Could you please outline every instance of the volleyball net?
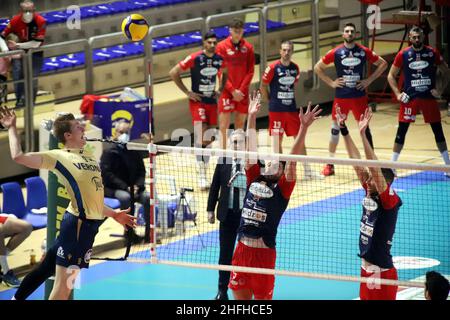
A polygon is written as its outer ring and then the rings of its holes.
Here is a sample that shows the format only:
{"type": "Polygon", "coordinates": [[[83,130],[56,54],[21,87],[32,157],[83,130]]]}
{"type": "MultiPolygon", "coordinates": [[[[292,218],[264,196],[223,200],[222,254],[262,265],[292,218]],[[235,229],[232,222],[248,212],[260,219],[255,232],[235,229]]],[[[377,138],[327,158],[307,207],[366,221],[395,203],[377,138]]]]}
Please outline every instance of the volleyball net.
{"type": "MultiPolygon", "coordinates": [[[[354,171],[353,166],[389,168],[395,169],[397,176],[392,186],[402,201],[398,214],[391,252],[395,266],[398,270],[399,281],[379,280],[381,284],[393,284],[410,287],[423,287],[423,281],[416,281],[428,271],[433,270],[450,275],[450,179],[443,174],[450,171],[450,166],[334,158],[323,158],[306,156],[254,153],[157,145],[151,144],[151,157],[149,187],[153,189],[154,200],[150,217],[152,234],[151,243],[136,245],[131,248],[128,261],[160,263],[199,268],[306,277],[347,281],[368,282],[367,278],[360,278],[361,259],[358,255],[361,222],[365,193],[354,171]],[[217,163],[237,156],[243,161],[270,160],[297,161],[297,181],[287,208],[280,221],[276,238],[276,265],[275,270],[219,265],[219,221],[208,222],[207,205],[210,190],[201,190],[198,182],[200,175],[198,161],[200,155],[209,159],[205,176],[211,185],[217,163]],[[309,170],[319,172],[325,164],[335,164],[335,175],[322,179],[308,177],[309,170]]],[[[147,150],[147,145],[130,143],[128,149],[147,150]]],[[[258,218],[246,216],[249,220],[258,218]]]]}

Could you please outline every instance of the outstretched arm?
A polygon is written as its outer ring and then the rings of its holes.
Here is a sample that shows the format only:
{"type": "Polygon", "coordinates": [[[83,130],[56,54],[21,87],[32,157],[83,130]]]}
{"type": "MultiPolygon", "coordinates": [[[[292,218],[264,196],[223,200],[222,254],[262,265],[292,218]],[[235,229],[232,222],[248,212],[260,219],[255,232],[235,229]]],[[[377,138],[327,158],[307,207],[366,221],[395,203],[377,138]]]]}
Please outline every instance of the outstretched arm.
{"type": "MultiPolygon", "coordinates": [[[[343,136],[347,152],[350,158],[355,159],[361,159],[361,155],[348,131],[348,130],[345,124],[346,116],[342,114],[338,105],[336,107],[336,115],[341,131],[342,136],[343,136]]],[[[368,174],[365,168],[358,166],[354,166],[354,169],[361,184],[364,184],[368,177],[368,174]]]]}
{"type": "MultiPolygon", "coordinates": [[[[246,147],[247,151],[252,152],[257,152],[257,144],[256,121],[256,116],[260,109],[261,105],[261,95],[259,91],[253,91],[249,98],[248,118],[247,121],[247,130],[246,134],[247,136],[247,143],[246,147]]],[[[248,170],[252,165],[251,160],[250,162],[250,157],[247,157],[245,169],[248,170]]]]}
{"type": "Polygon", "coordinates": [[[42,156],[35,154],[23,153],[16,127],[16,115],[14,111],[10,111],[7,107],[0,107],[0,122],[4,128],[8,128],[9,141],[11,156],[12,159],[17,163],[33,169],[40,169],[43,161],[42,156]]]}
{"type": "MultiPolygon", "coordinates": [[[[360,133],[362,140],[366,157],[369,160],[378,160],[373,149],[372,148],[366,136],[366,130],[369,124],[370,120],[372,116],[372,112],[370,108],[368,108],[363,116],[362,114],[359,124],[360,133]]],[[[381,168],[377,167],[369,167],[369,170],[376,186],[376,188],[379,194],[383,193],[387,189],[387,184],[383,174],[382,173],[381,168]]]]}
{"type": "MultiPolygon", "coordinates": [[[[311,102],[309,102],[307,108],[306,113],[303,113],[303,109],[300,108],[299,116],[301,124],[299,131],[294,141],[294,143],[291,149],[290,154],[300,154],[300,150],[304,150],[306,134],[309,127],[315,120],[319,118],[319,115],[323,109],[319,109],[319,105],[316,105],[311,111],[311,102]]],[[[285,175],[287,181],[292,181],[296,180],[296,161],[290,161],[286,163],[285,175]]]]}
{"type": "Polygon", "coordinates": [[[103,212],[104,216],[113,218],[117,222],[125,227],[129,227],[134,228],[137,226],[136,223],[136,217],[129,215],[130,209],[130,208],[123,210],[117,210],[117,211],[107,206],[104,206],[103,212]]]}

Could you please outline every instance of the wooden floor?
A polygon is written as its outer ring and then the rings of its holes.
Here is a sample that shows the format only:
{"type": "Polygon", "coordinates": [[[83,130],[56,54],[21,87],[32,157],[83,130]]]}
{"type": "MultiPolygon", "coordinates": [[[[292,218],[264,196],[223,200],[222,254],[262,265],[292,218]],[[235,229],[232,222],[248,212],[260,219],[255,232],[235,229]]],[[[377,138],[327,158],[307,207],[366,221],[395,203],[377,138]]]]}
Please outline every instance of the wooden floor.
{"type": "MultiPolygon", "coordinates": [[[[437,150],[431,128],[423,122],[423,117],[419,114],[415,124],[411,125],[406,140],[405,146],[399,160],[405,162],[439,164],[443,163],[441,156],[437,150]]],[[[377,155],[379,159],[390,160],[392,152],[392,148],[397,127],[398,104],[386,103],[379,105],[372,121],[371,128],[377,155]]],[[[330,133],[331,116],[323,117],[312,125],[308,133],[306,142],[309,155],[328,157],[328,145],[330,133]]],[[[8,259],[11,268],[15,269],[29,264],[31,250],[37,253],[38,260],[41,254],[41,244],[46,234],[46,229],[35,231],[24,243],[12,253],[8,259]]],[[[118,237],[111,237],[111,234],[123,234],[122,227],[109,218],[101,228],[99,234],[96,239],[95,246],[117,241],[118,237]]],[[[81,100],[77,100],[52,106],[51,110],[35,115],[35,127],[38,127],[42,119],[52,118],[58,111],[72,112],[78,114],[81,100]]],[[[172,83],[159,84],[155,92],[159,99],[170,98],[174,99],[182,95],[172,83]]],[[[295,55],[294,60],[299,61],[300,68],[307,69],[311,68],[310,57],[305,53],[295,55]]],[[[450,140],[450,117],[445,110],[441,110],[445,137],[450,140]]],[[[350,132],[354,135],[357,146],[361,149],[361,144],[356,131],[357,125],[352,117],[348,122],[350,132]]],[[[343,143],[340,143],[337,150],[337,157],[347,158],[343,143]]],[[[293,139],[285,139],[284,144],[285,153],[289,148],[293,139]]],[[[124,251],[104,253],[112,255],[121,255],[124,251]]],[[[18,125],[23,127],[23,118],[18,118],[18,125]]],[[[269,139],[266,144],[262,149],[269,149],[269,139]]],[[[138,88],[137,90],[144,94],[144,88],[138,88]]],[[[5,289],[4,284],[0,284],[0,290],[5,289]]],[[[267,137],[267,129],[262,135],[267,137]]],[[[322,54],[330,48],[324,48],[322,54]]],[[[255,69],[255,78],[259,74],[255,69]]]]}

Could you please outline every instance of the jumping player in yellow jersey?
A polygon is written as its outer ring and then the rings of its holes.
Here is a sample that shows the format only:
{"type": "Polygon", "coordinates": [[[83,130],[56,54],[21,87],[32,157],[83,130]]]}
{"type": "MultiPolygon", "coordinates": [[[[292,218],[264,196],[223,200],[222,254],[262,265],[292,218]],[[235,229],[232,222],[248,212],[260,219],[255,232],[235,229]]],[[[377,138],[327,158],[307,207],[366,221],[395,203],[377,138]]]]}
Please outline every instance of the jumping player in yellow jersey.
{"type": "Polygon", "coordinates": [[[60,233],[53,246],[48,251],[42,263],[23,279],[22,283],[12,299],[24,300],[43,283],[49,277],[55,275],[54,286],[49,298],[57,300],[68,299],[73,288],[74,283],[81,268],[88,268],[94,240],[99,227],[106,217],[111,217],[125,227],[136,227],[135,218],[127,214],[130,209],[116,211],[103,205],[104,193],[100,168],[93,156],[86,153],[84,149],[86,142],[83,125],[71,114],[60,115],[54,122],[53,133],[64,145],[64,149],[33,153],[23,153],[21,147],[16,127],[16,114],[5,107],[0,107],[0,124],[8,129],[11,157],[15,162],[34,169],[47,169],[55,173],[60,181],[66,188],[71,200],[61,223],[60,233]]]}

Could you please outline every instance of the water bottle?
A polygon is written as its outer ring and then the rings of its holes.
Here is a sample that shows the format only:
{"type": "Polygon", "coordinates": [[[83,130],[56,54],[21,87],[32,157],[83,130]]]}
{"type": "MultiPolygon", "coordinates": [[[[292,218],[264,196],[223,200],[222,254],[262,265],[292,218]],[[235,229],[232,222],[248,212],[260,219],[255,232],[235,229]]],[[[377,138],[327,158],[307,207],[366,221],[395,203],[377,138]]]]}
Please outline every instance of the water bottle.
{"type": "Polygon", "coordinates": [[[181,235],[183,232],[183,215],[182,208],[177,208],[176,212],[175,213],[175,231],[176,235],[181,235]]]}
{"type": "Polygon", "coordinates": [[[41,262],[44,258],[46,253],[46,238],[44,238],[41,244],[41,252],[42,250],[41,262]]]}
{"type": "Polygon", "coordinates": [[[36,263],[36,255],[34,249],[31,249],[30,254],[30,265],[35,265],[36,263]]]}
{"type": "Polygon", "coordinates": [[[138,226],[146,225],[145,224],[145,220],[143,214],[143,210],[141,210],[142,206],[143,205],[139,203],[135,203],[135,208],[134,215],[137,219],[136,222],[138,226]]]}

